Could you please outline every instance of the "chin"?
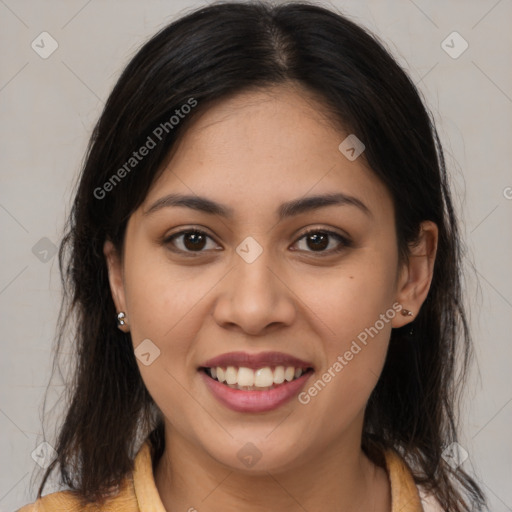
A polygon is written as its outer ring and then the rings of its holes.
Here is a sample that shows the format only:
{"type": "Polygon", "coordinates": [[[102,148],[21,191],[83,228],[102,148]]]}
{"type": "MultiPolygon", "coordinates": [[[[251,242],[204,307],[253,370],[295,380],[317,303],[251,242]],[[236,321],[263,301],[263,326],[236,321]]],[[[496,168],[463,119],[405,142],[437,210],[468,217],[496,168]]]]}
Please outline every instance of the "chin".
{"type": "Polygon", "coordinates": [[[206,444],[205,448],[214,459],[234,472],[259,476],[268,475],[268,473],[277,473],[293,469],[299,462],[300,456],[305,454],[298,452],[297,448],[300,444],[300,436],[296,439],[292,437],[276,434],[273,439],[265,438],[272,429],[265,428],[264,434],[250,435],[246,432],[227,444],[217,443],[209,448],[206,444]]]}

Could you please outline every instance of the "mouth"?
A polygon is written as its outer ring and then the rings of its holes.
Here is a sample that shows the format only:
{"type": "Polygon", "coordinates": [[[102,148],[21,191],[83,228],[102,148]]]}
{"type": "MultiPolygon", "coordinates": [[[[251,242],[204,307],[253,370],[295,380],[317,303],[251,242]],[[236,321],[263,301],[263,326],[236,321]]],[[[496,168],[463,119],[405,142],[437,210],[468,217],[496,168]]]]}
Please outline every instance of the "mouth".
{"type": "Polygon", "coordinates": [[[297,396],[308,380],[314,372],[313,367],[303,367],[283,366],[255,368],[227,366],[229,367],[200,367],[198,373],[202,376],[205,386],[220,404],[238,413],[262,413],[277,409],[297,396]]]}

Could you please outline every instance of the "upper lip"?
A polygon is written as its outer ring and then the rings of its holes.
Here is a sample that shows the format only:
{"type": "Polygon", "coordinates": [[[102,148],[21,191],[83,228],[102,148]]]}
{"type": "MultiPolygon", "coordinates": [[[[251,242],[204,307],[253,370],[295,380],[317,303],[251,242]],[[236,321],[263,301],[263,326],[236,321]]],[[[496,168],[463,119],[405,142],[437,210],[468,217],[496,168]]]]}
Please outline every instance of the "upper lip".
{"type": "Polygon", "coordinates": [[[296,368],[313,368],[312,364],[293,356],[284,353],[271,351],[254,354],[239,351],[227,353],[217,356],[205,362],[201,365],[202,368],[223,367],[231,366],[238,367],[245,367],[253,369],[263,368],[267,366],[271,367],[280,366],[292,366],[296,368]]]}

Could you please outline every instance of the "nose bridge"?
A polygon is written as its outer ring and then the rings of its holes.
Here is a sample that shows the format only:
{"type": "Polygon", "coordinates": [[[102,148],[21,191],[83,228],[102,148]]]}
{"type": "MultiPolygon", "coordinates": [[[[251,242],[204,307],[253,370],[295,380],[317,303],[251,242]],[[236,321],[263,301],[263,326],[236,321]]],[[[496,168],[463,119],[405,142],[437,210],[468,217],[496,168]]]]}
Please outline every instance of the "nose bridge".
{"type": "MultiPolygon", "coordinates": [[[[269,268],[272,264],[271,250],[261,250],[260,254],[256,253],[255,259],[246,259],[242,251],[244,248],[242,243],[237,251],[241,259],[234,270],[235,278],[234,288],[231,292],[233,297],[240,306],[245,308],[249,313],[252,309],[255,314],[259,310],[261,315],[266,310],[270,310],[275,305],[276,293],[280,293],[276,288],[275,277],[269,268]]],[[[256,250],[249,245],[249,255],[256,250]]]]}
{"type": "Polygon", "coordinates": [[[273,263],[270,251],[263,250],[253,261],[244,259],[243,254],[230,273],[230,279],[226,281],[215,309],[214,316],[219,324],[236,324],[245,331],[256,334],[269,325],[278,323],[289,324],[293,319],[295,311],[290,292],[276,276],[278,272],[273,263]]]}
{"type": "MultiPolygon", "coordinates": [[[[269,248],[269,241],[267,236],[260,246],[260,243],[254,238],[248,235],[236,248],[236,253],[234,261],[236,265],[235,270],[234,268],[236,292],[241,298],[247,295],[262,293],[266,295],[268,300],[272,298],[274,284],[273,281],[273,274],[269,269],[273,264],[275,267],[275,259],[273,255],[273,251],[269,248]]],[[[262,237],[258,237],[260,241],[262,237]]]]}
{"type": "Polygon", "coordinates": [[[246,296],[256,296],[258,295],[266,300],[273,300],[275,284],[275,279],[274,275],[269,268],[271,265],[269,251],[264,251],[254,262],[248,262],[242,259],[237,265],[235,270],[236,278],[235,284],[237,296],[242,299],[246,296]]]}

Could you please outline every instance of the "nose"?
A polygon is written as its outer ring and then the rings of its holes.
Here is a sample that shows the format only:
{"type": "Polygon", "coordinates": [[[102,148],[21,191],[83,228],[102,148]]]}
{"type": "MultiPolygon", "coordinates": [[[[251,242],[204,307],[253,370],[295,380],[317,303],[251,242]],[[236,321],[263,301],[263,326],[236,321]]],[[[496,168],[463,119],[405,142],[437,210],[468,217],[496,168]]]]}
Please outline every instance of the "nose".
{"type": "Polygon", "coordinates": [[[221,282],[218,289],[219,294],[214,307],[213,316],[218,325],[224,328],[240,330],[251,335],[261,335],[280,327],[292,325],[297,311],[294,301],[294,294],[276,265],[267,258],[265,250],[254,262],[248,263],[241,259],[221,282]]]}

